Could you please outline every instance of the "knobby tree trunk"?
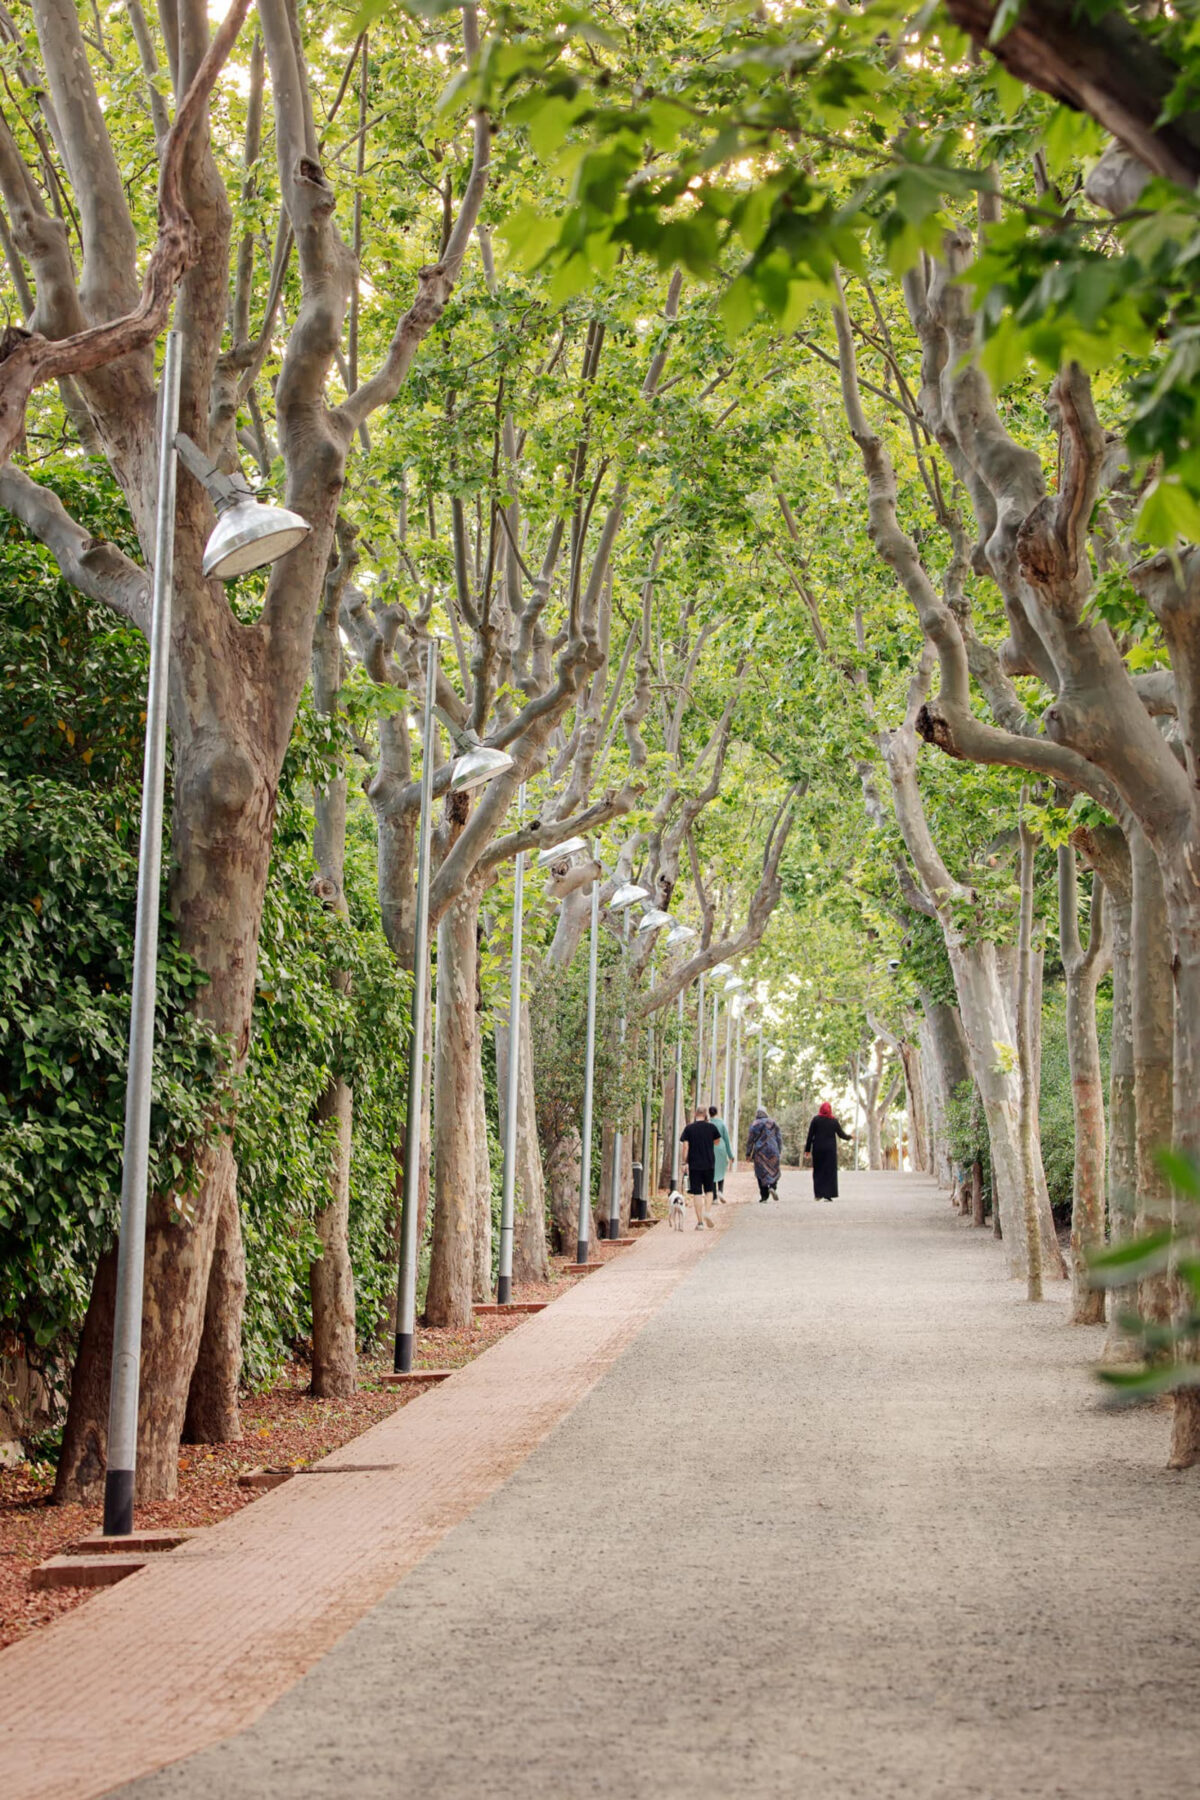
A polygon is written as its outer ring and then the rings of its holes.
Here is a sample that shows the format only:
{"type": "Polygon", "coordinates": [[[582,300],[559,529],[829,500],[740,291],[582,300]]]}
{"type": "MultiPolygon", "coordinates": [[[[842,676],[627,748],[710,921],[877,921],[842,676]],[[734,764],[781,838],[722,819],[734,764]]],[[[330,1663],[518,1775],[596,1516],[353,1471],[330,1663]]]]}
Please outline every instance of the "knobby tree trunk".
{"type": "MultiPolygon", "coordinates": [[[[329,1162],[329,1198],[313,1222],[322,1252],[311,1265],[309,1278],[312,1313],[312,1394],[326,1398],[345,1398],[354,1392],[357,1376],[355,1294],[349,1239],[350,1176],[353,1133],[353,1094],[340,1072],[333,1071],[316,1108],[315,1125],[326,1137],[329,1162]]],[[[355,560],[352,537],[343,532],[342,553],[326,579],[323,603],[314,626],[312,661],[313,704],[318,715],[333,721],[340,709],[344,663],[339,627],[340,600],[355,560]]],[[[344,888],[347,803],[347,781],[340,768],[325,787],[314,790],[314,854],[319,872],[316,888],[323,903],[343,921],[349,918],[344,888]]],[[[344,995],[350,991],[346,971],[336,968],[329,970],[331,984],[344,995]]]]}
{"type": "Polygon", "coordinates": [[[1020,925],[1018,946],[1017,987],[1018,1056],[1020,1081],[1020,1131],[1026,1263],[1027,1296],[1032,1302],[1043,1299],[1041,1238],[1039,1230],[1036,1164],[1039,1160],[1036,1138],[1036,1117],[1034,1107],[1036,1062],[1033,1038],[1034,981],[1033,960],[1034,890],[1036,840],[1022,816],[1019,827],[1020,849],[1020,925]]]}
{"type": "Polygon", "coordinates": [[[1111,959],[1111,935],[1107,928],[1106,890],[1094,875],[1091,926],[1086,952],[1080,943],[1076,859],[1073,847],[1064,844],[1058,850],[1059,934],[1066,981],[1066,1025],[1073,1106],[1074,1156],[1071,1237],[1072,1323],[1101,1324],[1105,1317],[1105,1296],[1091,1281],[1087,1255],[1103,1246],[1106,1233],[1105,1203],[1106,1142],[1103,1084],[1096,1019],[1097,985],[1111,959]]]}
{"type": "MultiPolygon", "coordinates": [[[[1157,1153],[1172,1142],[1173,1122],[1174,1035],[1169,932],[1163,885],[1158,863],[1141,830],[1135,827],[1130,834],[1133,888],[1132,1016],[1137,1135],[1136,1165],[1137,1221],[1138,1230],[1167,1229],[1172,1221],[1172,1190],[1157,1166],[1157,1153]]],[[[1139,1284],[1138,1306],[1143,1318],[1163,1324],[1171,1318],[1174,1303],[1171,1278],[1166,1273],[1148,1278],[1139,1284]]]]}
{"type": "MultiPolygon", "coordinates": [[[[475,1073],[475,1151],[476,1157],[475,1198],[476,1208],[473,1236],[474,1265],[473,1284],[473,1299],[479,1303],[492,1300],[492,1210],[491,1169],[487,1125],[486,1100],[481,1066],[475,1073]]],[[[477,1049],[481,1041],[477,1024],[476,1035],[477,1049]]]]}
{"type": "MultiPolygon", "coordinates": [[[[151,1196],[147,1218],[137,1480],[138,1503],[175,1494],[178,1457],[194,1378],[196,1391],[191,1428],[206,1442],[240,1437],[237,1402],[244,1267],[236,1195],[236,1173],[227,1133],[199,1155],[196,1192],[151,1196]],[[208,1292],[218,1241],[221,1246],[211,1300],[208,1292]]],[[[255,758],[234,739],[200,751],[176,736],[174,908],[184,944],[211,976],[198,1005],[204,1016],[234,1047],[235,1071],[244,1063],[249,1037],[258,932],[269,859],[274,797],[273,785],[256,779],[255,758]]],[[[105,1268],[97,1271],[76,1363],[55,1488],[57,1500],[95,1500],[103,1483],[115,1290],[105,1268]]]]}
{"type": "Polygon", "coordinates": [[[431,1259],[424,1317],[430,1326],[462,1328],[471,1325],[475,1272],[474,1246],[479,1165],[475,1141],[478,1112],[476,1090],[480,1069],[476,1001],[477,979],[477,933],[480,896],[477,883],[471,883],[443,913],[437,931],[437,1015],[434,1039],[433,1107],[434,1125],[434,1187],[431,1259]]]}

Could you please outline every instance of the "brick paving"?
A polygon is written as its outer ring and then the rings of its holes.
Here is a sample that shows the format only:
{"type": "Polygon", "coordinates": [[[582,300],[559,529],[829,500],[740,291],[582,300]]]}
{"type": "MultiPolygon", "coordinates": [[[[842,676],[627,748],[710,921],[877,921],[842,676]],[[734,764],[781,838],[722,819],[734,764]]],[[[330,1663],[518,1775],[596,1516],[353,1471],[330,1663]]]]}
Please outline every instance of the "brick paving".
{"type": "Polygon", "coordinates": [[[242,1730],[284,1693],[461,1520],[504,1481],[612,1364],[729,1223],[732,1213],[719,1208],[717,1233],[654,1231],[438,1387],[325,1459],[325,1479],[296,1478],[0,1656],[0,1790],[5,1800],[85,1800],[242,1730]]]}

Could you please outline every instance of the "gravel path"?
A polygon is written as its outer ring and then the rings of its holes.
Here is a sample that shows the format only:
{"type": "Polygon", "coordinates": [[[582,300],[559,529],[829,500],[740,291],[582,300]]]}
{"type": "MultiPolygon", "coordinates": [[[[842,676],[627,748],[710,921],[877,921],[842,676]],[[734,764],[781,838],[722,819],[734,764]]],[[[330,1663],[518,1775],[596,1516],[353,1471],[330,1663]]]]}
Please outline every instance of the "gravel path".
{"type": "Polygon", "coordinates": [[[942,1198],[909,1177],[851,1177],[838,1204],[814,1205],[806,1177],[786,1175],[780,1206],[746,1206],[600,1383],[514,1476],[385,1597],[298,1685],[240,1737],[120,1791],[139,1800],[243,1794],[262,1800],[526,1799],[723,1800],[732,1795],[793,1800],[1015,1800],[1182,1800],[1196,1793],[1200,1620],[1196,1607],[1198,1475],[1165,1474],[1166,1419],[1100,1411],[1087,1368],[1098,1334],[1067,1328],[1059,1300],[1033,1310],[1004,1276],[997,1246],[956,1222],[942,1198]]]}

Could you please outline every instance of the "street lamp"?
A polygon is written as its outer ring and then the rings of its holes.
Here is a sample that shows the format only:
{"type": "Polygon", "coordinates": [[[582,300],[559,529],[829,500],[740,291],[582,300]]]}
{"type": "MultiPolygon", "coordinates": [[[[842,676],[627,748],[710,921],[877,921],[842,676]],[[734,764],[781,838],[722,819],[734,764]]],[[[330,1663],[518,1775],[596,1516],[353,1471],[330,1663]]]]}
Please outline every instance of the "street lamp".
{"type": "Polygon", "coordinates": [[[136,1471],[159,904],[176,501],[177,456],[211,492],[227,488],[236,497],[216,504],[221,515],[205,549],[203,571],[225,578],[271,563],[296,545],[311,529],[307,521],[284,508],[259,505],[239,477],[243,496],[178,429],[180,378],[180,337],[173,329],[166,334],[158,419],[159,459],[137,893],[115,1311],[114,1316],[103,1525],[105,1536],[123,1536],[132,1533],[136,1471]],[[236,555],[230,543],[235,511],[241,508],[236,555]]]}
{"type": "MultiPolygon", "coordinates": [[[[418,1253],[417,1232],[419,1204],[420,1137],[423,1104],[425,1023],[429,1005],[429,899],[435,715],[440,714],[435,701],[438,667],[438,640],[430,638],[427,650],[422,740],[422,762],[415,908],[413,982],[406,1124],[406,1146],[401,1211],[394,1366],[397,1375],[411,1372],[415,1333],[415,1312],[418,1253]]],[[[503,752],[490,752],[487,763],[471,762],[472,755],[481,749],[449,725],[452,737],[466,745],[466,753],[451,767],[451,791],[467,791],[512,768],[514,760],[503,752]],[[454,781],[465,763],[458,787],[454,781]]]]}
{"type": "MultiPolygon", "coordinates": [[[[623,1135],[619,1113],[614,1125],[607,1234],[610,1241],[620,1236],[620,1187],[623,1135]]],[[[623,883],[615,891],[608,901],[609,909],[622,913],[622,937],[623,951],[628,942],[629,907],[650,897],[649,891],[634,883],[623,883]]],[[[628,1027],[623,1004],[619,1020],[619,1043],[623,1052],[628,1027]]]]}
{"type": "Polygon", "coordinates": [[[637,927],[638,934],[648,933],[660,929],[665,926],[672,926],[673,922],[669,914],[657,908],[650,908],[643,915],[637,927]]]}

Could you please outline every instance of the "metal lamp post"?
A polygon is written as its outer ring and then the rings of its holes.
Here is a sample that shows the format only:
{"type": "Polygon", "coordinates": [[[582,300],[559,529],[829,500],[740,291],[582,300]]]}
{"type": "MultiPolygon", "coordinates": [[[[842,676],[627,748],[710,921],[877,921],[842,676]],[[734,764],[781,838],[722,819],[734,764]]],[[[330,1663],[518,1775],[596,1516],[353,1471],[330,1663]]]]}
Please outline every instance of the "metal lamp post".
{"type": "Polygon", "coordinates": [[[175,330],[167,332],[159,404],[159,460],[138,875],[117,1272],[108,1425],[103,1529],[106,1536],[123,1536],[132,1533],[136,1473],[155,1004],[175,526],[177,457],[204,483],[218,509],[218,520],[204,552],[203,573],[224,579],[269,564],[295,546],[311,529],[307,521],[284,508],[261,505],[241,478],[222,475],[178,429],[181,339],[175,330]]]}
{"type": "Polygon", "coordinates": [[[694,1090],[694,1110],[699,1112],[702,1102],[705,1070],[704,1066],[705,1044],[705,976],[703,970],[698,979],[697,1024],[697,1054],[694,1090]]]}
{"type": "MultiPolygon", "coordinates": [[[[396,1374],[411,1372],[414,1343],[418,1253],[417,1232],[419,1201],[420,1136],[424,1086],[424,1039],[429,1000],[429,898],[435,699],[438,663],[437,639],[430,638],[427,653],[422,742],[422,764],[414,935],[414,962],[404,1177],[402,1194],[394,1365],[396,1374]]],[[[513,759],[504,752],[472,744],[451,768],[450,787],[453,792],[469,791],[513,767],[513,759]]]]}
{"type": "MultiPolygon", "coordinates": [[[[614,1125],[607,1234],[610,1240],[620,1237],[620,1202],[621,1158],[623,1147],[623,1134],[619,1117],[614,1125]]],[[[647,890],[634,883],[622,883],[608,901],[609,909],[622,913],[622,945],[624,953],[628,943],[629,907],[650,897],[647,890]]],[[[623,1005],[619,1020],[619,1041],[622,1051],[626,1040],[627,1022],[623,1005]]]]}

